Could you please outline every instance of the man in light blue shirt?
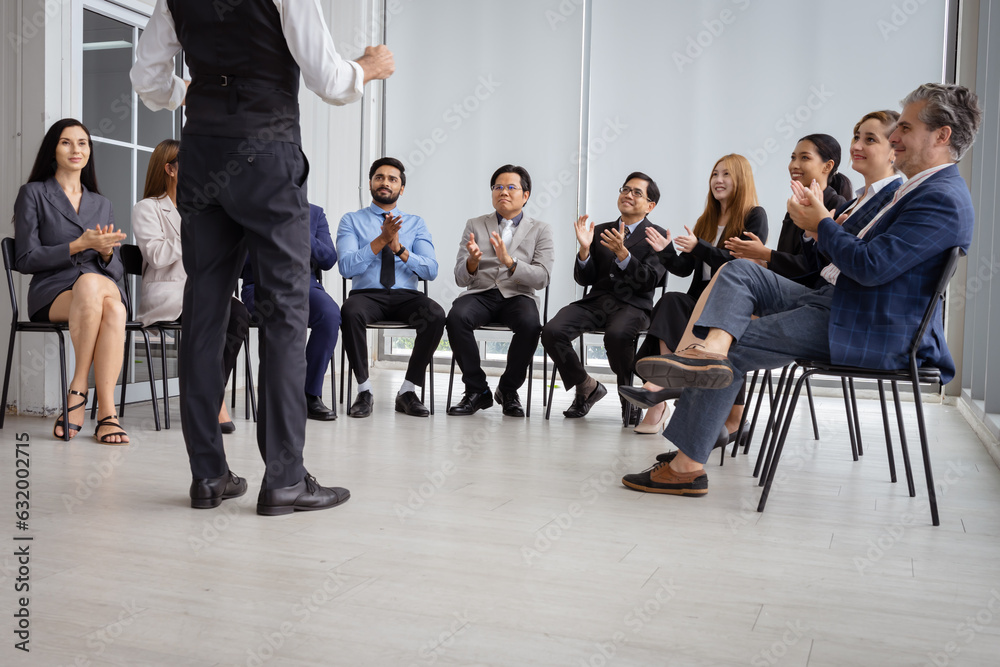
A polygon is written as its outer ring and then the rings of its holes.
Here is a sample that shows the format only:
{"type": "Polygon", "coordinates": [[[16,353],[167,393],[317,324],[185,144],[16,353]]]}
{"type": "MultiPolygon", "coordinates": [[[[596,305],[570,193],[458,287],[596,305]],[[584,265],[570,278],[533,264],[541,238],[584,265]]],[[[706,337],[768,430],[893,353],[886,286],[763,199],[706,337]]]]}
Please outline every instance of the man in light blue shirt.
{"type": "Polygon", "coordinates": [[[347,412],[349,416],[360,418],[371,416],[373,400],[368,370],[367,324],[384,319],[407,322],[417,333],[404,381],[395,399],[395,410],[408,415],[426,417],[430,413],[417,396],[415,388],[423,385],[425,372],[441,339],[445,324],[445,313],[441,306],[418,290],[418,280],[435,280],[438,270],[431,236],[422,217],[401,212],[395,204],[405,188],[405,167],[396,158],[384,157],[375,161],[369,170],[370,186],[373,201],[370,206],[342,216],[337,233],[337,245],[340,255],[340,273],[352,281],[352,289],[341,310],[343,344],[358,384],[358,396],[347,412]]]}

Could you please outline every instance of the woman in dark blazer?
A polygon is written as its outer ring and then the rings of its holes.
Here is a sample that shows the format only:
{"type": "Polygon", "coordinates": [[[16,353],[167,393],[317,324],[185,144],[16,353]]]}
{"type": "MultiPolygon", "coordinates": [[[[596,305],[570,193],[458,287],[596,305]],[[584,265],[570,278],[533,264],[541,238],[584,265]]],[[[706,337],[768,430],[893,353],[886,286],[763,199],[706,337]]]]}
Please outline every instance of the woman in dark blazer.
{"type": "MultiPolygon", "coordinates": [[[[709,182],[709,190],[704,211],[697,221],[693,231],[686,227],[687,234],[672,240],[669,231],[665,237],[651,229],[646,229],[647,240],[657,253],[658,258],[670,273],[683,277],[694,274],[687,293],[671,292],[664,295],[653,309],[647,336],[635,358],[673,352],[683,334],[699,297],[717,270],[732,258],[724,244],[729,239],[749,236],[766,239],[768,234],[767,215],[759,205],[751,166],[746,158],[737,154],[723,156],[713,167],[709,182]]],[[[659,401],[648,409],[642,422],[636,427],[635,432],[646,434],[661,433],[669,412],[664,401],[659,401]]],[[[647,382],[640,392],[645,398],[662,389],[647,382]]],[[[628,399],[635,391],[630,387],[622,387],[619,392],[628,399]]],[[[735,418],[738,425],[742,412],[742,406],[735,418]]]]}
{"type": "Polygon", "coordinates": [[[99,194],[92,154],[92,143],[89,131],[76,119],[64,119],[55,123],[44,137],[27,183],[21,187],[14,205],[15,243],[15,269],[32,275],[28,293],[28,310],[31,321],[68,322],[77,363],[70,383],[69,425],[59,416],[53,432],[56,437],[74,437],[82,428],[89,389],[88,374],[93,364],[98,405],[98,423],[94,433],[98,442],[111,445],[126,445],[130,440],[119,424],[115,413],[114,390],[123,360],[126,314],[123,292],[117,283],[123,276],[123,265],[115,249],[126,236],[115,229],[111,203],[99,194]]]}

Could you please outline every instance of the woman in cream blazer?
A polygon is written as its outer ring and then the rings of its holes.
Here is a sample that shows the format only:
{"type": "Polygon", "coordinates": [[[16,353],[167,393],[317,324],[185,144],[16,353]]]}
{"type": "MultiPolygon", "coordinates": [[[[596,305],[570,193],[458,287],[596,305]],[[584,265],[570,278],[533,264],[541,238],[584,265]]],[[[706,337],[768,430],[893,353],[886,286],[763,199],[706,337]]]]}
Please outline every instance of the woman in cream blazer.
{"type": "MultiPolygon", "coordinates": [[[[148,166],[143,199],[136,203],[132,212],[132,225],[135,238],[143,257],[143,274],[137,319],[147,326],[160,322],[175,322],[181,320],[186,276],[182,260],[181,231],[181,218],[176,206],[178,140],[163,140],[154,150],[148,166]]],[[[223,359],[223,368],[227,378],[232,372],[249,325],[249,314],[242,302],[233,296],[223,359]]],[[[223,400],[219,416],[222,433],[231,433],[236,431],[223,400]]]]}

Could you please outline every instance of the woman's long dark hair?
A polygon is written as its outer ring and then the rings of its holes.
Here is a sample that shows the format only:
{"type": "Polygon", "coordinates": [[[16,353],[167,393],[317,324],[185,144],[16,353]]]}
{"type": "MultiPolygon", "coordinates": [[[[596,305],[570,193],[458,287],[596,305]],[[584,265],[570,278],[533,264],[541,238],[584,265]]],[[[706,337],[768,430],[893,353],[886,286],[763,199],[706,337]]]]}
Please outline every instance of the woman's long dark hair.
{"type": "Polygon", "coordinates": [[[97,183],[92,137],[88,129],[80,121],[70,118],[66,118],[55,122],[48,130],[43,139],[27,181],[28,183],[35,182],[44,182],[55,175],[57,167],[55,156],[56,148],[61,137],[63,130],[70,127],[80,127],[87,135],[90,148],[90,153],[87,163],[81,171],[81,184],[94,194],[100,194],[97,183]]]}
{"type": "Polygon", "coordinates": [[[833,169],[827,180],[829,186],[846,199],[850,200],[854,198],[853,189],[850,179],[838,171],[841,160],[841,147],[838,141],[829,134],[811,134],[803,137],[798,141],[809,141],[816,147],[817,151],[824,163],[831,160],[835,163],[833,169]]]}

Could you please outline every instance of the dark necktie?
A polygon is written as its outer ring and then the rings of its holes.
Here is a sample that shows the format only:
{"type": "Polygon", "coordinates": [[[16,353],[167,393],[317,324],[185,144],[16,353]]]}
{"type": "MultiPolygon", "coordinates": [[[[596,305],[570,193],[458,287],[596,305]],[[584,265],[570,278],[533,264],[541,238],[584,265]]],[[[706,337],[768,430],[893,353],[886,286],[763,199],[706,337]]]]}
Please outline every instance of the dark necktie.
{"type": "MultiPolygon", "coordinates": [[[[395,257],[388,244],[381,250],[381,259],[380,282],[386,289],[390,289],[395,283],[395,257]]],[[[387,213],[383,215],[387,219],[391,214],[387,213]]]]}
{"type": "Polygon", "coordinates": [[[631,233],[631,229],[627,226],[625,226],[624,229],[624,237],[626,240],[630,237],[631,233]]]}

